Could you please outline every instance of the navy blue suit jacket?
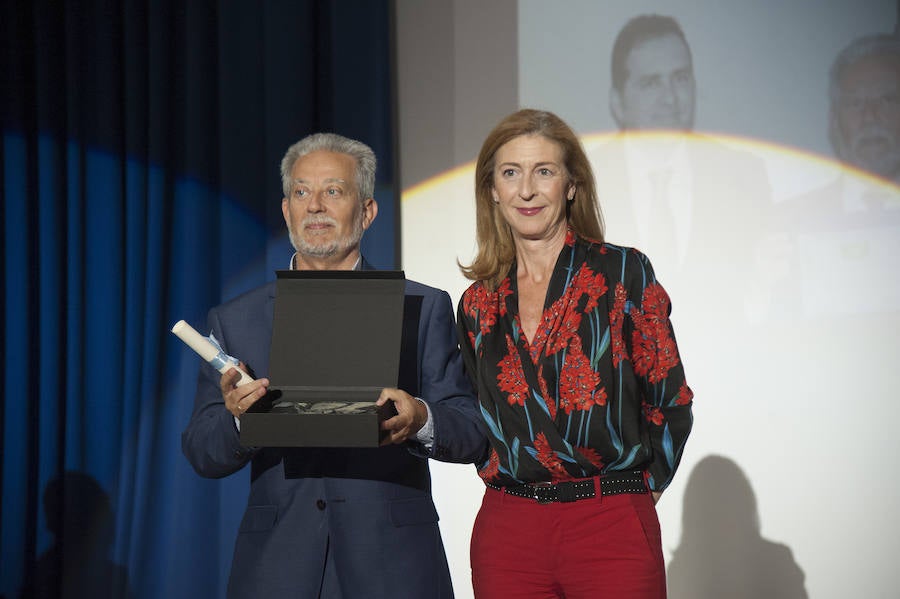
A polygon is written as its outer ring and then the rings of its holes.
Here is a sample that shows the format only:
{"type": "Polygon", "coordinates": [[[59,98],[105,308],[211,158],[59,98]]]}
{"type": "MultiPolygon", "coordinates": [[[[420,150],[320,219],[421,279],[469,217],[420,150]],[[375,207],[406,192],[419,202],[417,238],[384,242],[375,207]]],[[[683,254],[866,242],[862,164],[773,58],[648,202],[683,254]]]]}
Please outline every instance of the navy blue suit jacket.
{"type": "MultiPolygon", "coordinates": [[[[487,450],[474,393],[464,372],[457,342],[449,296],[443,291],[407,280],[399,387],[428,402],[435,427],[431,454],[415,443],[375,448],[243,448],[232,414],[225,409],[219,386],[220,374],[206,363],[202,364],[193,414],[182,438],[183,451],[197,472],[204,477],[224,477],[251,463],[251,487],[246,511],[241,522],[228,585],[228,597],[316,597],[339,598],[441,598],[454,596],[431,493],[427,455],[445,461],[470,463],[482,460],[487,450]]],[[[272,282],[209,311],[209,329],[221,343],[225,352],[242,360],[257,378],[267,377],[275,288],[272,282]]]]}

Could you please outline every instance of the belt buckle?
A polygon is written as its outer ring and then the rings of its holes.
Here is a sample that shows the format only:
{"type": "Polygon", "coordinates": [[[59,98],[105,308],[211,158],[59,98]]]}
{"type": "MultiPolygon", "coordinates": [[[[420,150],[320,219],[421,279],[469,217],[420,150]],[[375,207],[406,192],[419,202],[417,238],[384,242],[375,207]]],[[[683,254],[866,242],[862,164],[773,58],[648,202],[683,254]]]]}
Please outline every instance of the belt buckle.
{"type": "Polygon", "coordinates": [[[530,486],[532,490],[532,498],[539,504],[547,504],[552,503],[557,500],[544,496],[542,497],[539,492],[539,489],[549,489],[554,487],[554,483],[546,481],[541,481],[539,482],[531,483],[530,486]]]}

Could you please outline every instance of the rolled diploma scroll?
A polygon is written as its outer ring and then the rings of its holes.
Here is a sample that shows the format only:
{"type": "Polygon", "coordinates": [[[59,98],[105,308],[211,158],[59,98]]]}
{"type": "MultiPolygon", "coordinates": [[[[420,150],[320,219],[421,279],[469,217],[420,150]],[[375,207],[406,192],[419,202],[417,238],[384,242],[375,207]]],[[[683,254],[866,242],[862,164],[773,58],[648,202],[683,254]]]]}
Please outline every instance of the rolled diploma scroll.
{"type": "Polygon", "coordinates": [[[207,338],[200,334],[184,320],[180,320],[170,330],[202,358],[223,374],[233,367],[242,375],[237,384],[239,386],[254,380],[235,363],[233,362],[231,357],[227,355],[218,348],[207,338]]]}

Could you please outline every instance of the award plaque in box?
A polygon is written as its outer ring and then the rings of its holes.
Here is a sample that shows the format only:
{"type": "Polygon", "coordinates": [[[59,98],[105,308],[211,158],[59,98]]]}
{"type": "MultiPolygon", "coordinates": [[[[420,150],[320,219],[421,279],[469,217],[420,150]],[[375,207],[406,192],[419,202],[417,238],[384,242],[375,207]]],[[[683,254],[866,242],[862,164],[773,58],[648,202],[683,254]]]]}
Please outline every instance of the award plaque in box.
{"type": "Polygon", "coordinates": [[[374,405],[383,388],[397,386],[403,319],[405,279],[402,271],[278,271],[269,364],[269,393],[241,417],[240,438],[245,446],[320,447],[375,447],[383,437],[379,423],[394,413],[392,402],[380,408],[374,405]]]}

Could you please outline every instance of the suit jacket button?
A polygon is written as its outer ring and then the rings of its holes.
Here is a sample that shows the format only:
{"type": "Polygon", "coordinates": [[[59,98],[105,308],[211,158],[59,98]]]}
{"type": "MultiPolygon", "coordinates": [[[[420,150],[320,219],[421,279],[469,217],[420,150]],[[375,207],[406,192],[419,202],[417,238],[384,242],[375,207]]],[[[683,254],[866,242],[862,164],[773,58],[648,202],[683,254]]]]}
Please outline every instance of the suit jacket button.
{"type": "Polygon", "coordinates": [[[316,502],[316,507],[320,510],[324,510],[326,507],[326,502],[322,499],[318,499],[316,502]]]}

